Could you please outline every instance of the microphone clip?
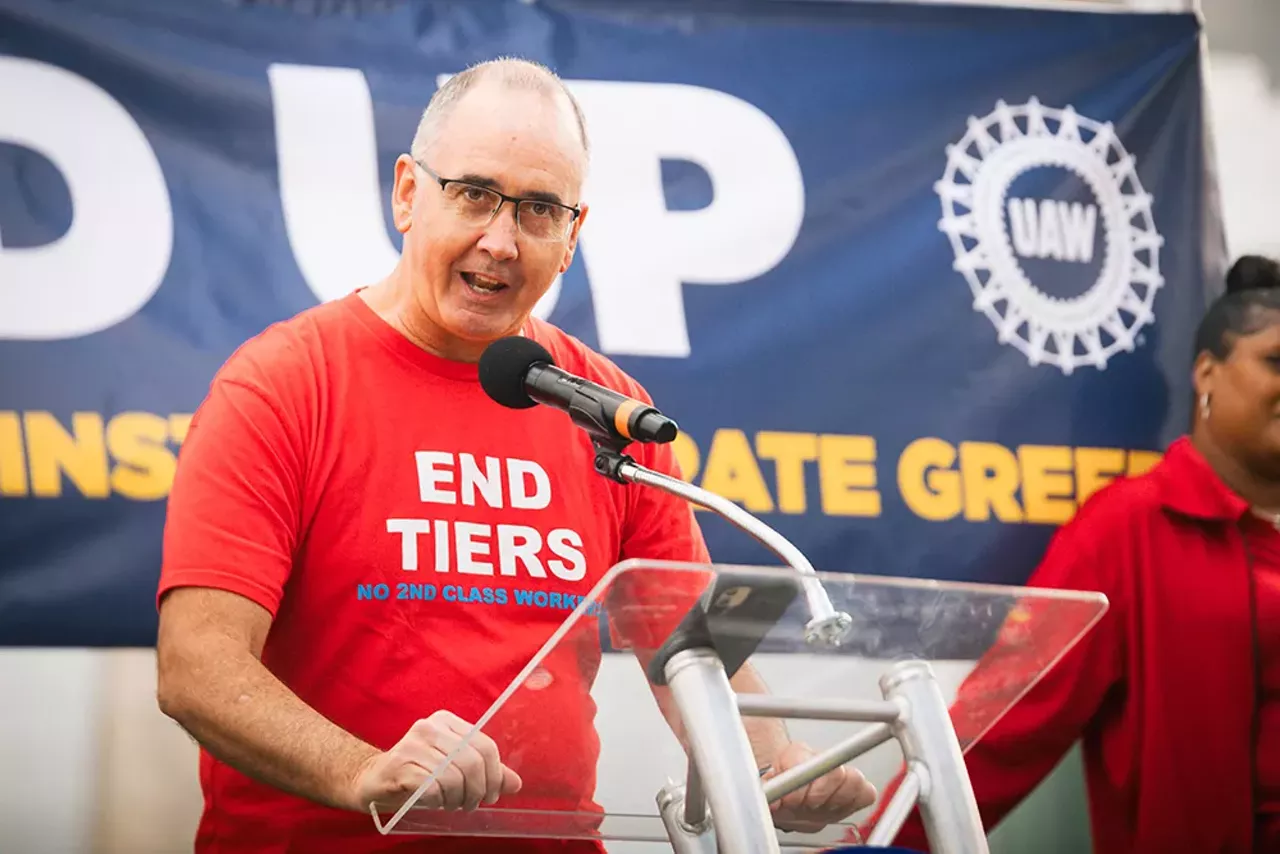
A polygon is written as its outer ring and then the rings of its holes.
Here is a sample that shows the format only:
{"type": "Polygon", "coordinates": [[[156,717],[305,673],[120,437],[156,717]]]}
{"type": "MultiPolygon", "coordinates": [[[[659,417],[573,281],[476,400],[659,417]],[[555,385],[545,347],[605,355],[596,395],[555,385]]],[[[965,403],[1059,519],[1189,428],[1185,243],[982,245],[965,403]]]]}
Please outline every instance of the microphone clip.
{"type": "Polygon", "coordinates": [[[622,475],[622,468],[627,465],[635,465],[635,460],[621,451],[630,444],[629,440],[612,437],[602,437],[593,434],[592,441],[595,449],[594,462],[594,469],[598,474],[625,485],[633,482],[622,475]]]}

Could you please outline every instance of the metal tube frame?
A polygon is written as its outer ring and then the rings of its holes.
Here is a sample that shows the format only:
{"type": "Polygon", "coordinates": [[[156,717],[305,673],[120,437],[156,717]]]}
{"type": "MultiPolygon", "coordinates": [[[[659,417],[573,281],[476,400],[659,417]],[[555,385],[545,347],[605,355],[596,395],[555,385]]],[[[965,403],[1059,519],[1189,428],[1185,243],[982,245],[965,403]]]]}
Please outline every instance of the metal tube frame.
{"type": "MultiPolygon", "coordinates": [[[[657,794],[659,810],[676,854],[777,854],[780,848],[769,804],[892,738],[898,739],[909,768],[900,787],[891,799],[872,839],[894,838],[914,806],[919,806],[932,850],[938,854],[989,854],[987,839],[946,702],[926,661],[905,661],[894,664],[880,680],[883,701],[847,701],[734,694],[716,651],[707,648],[682,651],[666,663],[665,675],[686,730],[691,754],[685,787],[672,782],[657,794]],[[742,722],[743,716],[840,720],[874,724],[811,759],[762,783],[742,722]]],[[[852,617],[835,609],[810,562],[792,543],[736,504],[683,481],[645,468],[617,451],[597,445],[596,470],[619,481],[655,487],[716,512],[767,547],[802,576],[811,619],[806,627],[805,642],[814,647],[838,647],[852,626],[852,617]]]]}
{"type": "MultiPolygon", "coordinates": [[[[750,744],[737,712],[736,697],[719,656],[711,649],[699,648],[679,652],[665,665],[665,672],[672,697],[680,711],[688,738],[688,745],[697,774],[685,792],[701,789],[705,793],[706,807],[715,822],[717,842],[721,854],[779,854],[779,845],[750,744]]],[[[702,836],[696,828],[682,828],[681,835],[702,836]]],[[[668,809],[676,810],[675,797],[667,797],[668,809]]]]}
{"type": "Polygon", "coordinates": [[[880,681],[883,701],[784,698],[753,694],[733,695],[718,659],[711,650],[694,650],[674,656],[667,669],[673,697],[686,726],[692,755],[686,786],[671,783],[658,794],[658,805],[676,854],[752,854],[780,850],[767,805],[893,738],[899,742],[908,768],[867,841],[868,845],[890,846],[914,807],[919,806],[930,848],[936,854],[989,854],[988,842],[946,702],[928,663],[910,660],[893,664],[880,681]],[[743,717],[836,720],[873,724],[803,763],[761,783],[742,724],[743,717]]]}

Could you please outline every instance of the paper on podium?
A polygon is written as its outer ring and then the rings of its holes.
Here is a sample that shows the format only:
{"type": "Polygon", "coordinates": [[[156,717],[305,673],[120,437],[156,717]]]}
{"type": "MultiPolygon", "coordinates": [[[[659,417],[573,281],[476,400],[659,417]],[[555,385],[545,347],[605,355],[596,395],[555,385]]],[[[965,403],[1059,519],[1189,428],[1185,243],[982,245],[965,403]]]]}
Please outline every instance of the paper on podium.
{"type": "MultiPolygon", "coordinates": [[[[753,591],[799,575],[790,569],[627,561],[611,569],[481,718],[464,745],[479,731],[496,742],[502,761],[522,776],[522,791],[476,811],[429,809],[418,803],[375,806],[375,823],[381,833],[668,842],[655,796],[670,781],[684,782],[689,760],[659,708],[668,704],[667,689],[652,684],[644,668],[703,596],[750,598],[753,591]]],[[[732,667],[746,654],[774,696],[809,699],[882,700],[879,678],[898,661],[917,660],[930,664],[949,704],[964,681],[964,703],[952,706],[952,719],[962,749],[968,749],[1104,614],[1108,603],[1102,594],[833,573],[817,574],[835,609],[853,616],[853,627],[838,649],[815,649],[805,641],[809,616],[804,595],[795,595],[775,622],[731,621],[720,625],[721,657],[732,667]]],[[[789,735],[818,751],[834,746],[871,724],[842,721],[788,720],[789,735]]],[[[901,768],[902,754],[894,739],[850,762],[882,791],[901,768]]],[[[819,848],[847,840],[850,827],[864,824],[875,807],[816,834],[779,833],[782,845],[819,848]]],[[[430,778],[446,773],[452,754],[430,778]]]]}

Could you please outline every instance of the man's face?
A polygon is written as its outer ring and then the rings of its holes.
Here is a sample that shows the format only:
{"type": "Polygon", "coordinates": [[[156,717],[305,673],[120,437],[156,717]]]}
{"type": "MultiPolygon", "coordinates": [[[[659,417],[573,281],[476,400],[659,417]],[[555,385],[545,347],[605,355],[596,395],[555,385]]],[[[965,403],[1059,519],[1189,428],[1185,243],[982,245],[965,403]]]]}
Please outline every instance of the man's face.
{"type": "MultiPolygon", "coordinates": [[[[486,225],[465,214],[465,206],[481,193],[451,184],[448,191],[407,155],[397,161],[393,208],[396,226],[404,235],[403,253],[418,304],[438,335],[469,343],[485,343],[517,332],[554,279],[570,265],[586,207],[563,238],[537,240],[517,228],[515,205],[506,202],[486,225]]],[[[489,187],[509,196],[556,200],[570,206],[578,206],[586,159],[570,107],[560,99],[543,93],[506,88],[498,83],[480,82],[457,103],[421,161],[437,176],[489,187]]]]}

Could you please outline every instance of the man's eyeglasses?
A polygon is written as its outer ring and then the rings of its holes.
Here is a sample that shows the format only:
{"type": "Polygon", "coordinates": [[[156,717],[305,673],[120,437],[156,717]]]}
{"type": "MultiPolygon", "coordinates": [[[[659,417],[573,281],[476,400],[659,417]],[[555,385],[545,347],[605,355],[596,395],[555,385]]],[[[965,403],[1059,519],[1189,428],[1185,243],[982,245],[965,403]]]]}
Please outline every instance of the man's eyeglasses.
{"type": "Polygon", "coordinates": [[[516,224],[521,233],[532,239],[540,241],[558,241],[566,239],[574,222],[580,214],[580,209],[545,200],[508,196],[491,188],[455,179],[443,179],[421,161],[415,159],[415,163],[440,185],[445,200],[462,222],[473,227],[485,227],[494,219],[504,202],[511,202],[515,207],[516,224]]]}

